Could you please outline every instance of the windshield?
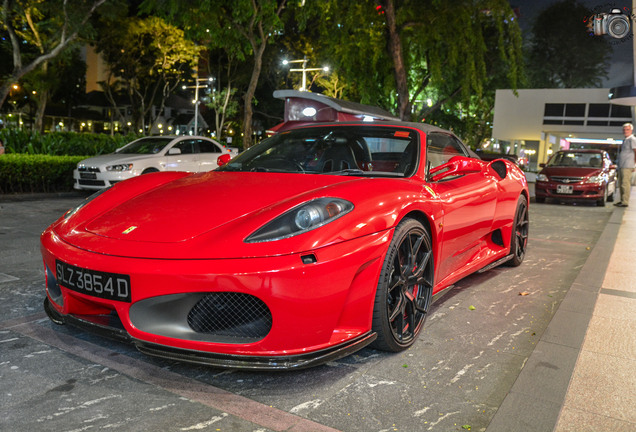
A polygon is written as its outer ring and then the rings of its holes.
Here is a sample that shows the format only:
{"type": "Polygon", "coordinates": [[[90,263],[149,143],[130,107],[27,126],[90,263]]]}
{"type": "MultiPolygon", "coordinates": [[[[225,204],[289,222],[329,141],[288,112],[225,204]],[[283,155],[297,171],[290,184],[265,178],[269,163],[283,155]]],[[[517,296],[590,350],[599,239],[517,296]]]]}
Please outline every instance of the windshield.
{"type": "Polygon", "coordinates": [[[155,154],[160,152],[168,143],[172,141],[172,138],[149,137],[139,139],[128,144],[120,149],[116,151],[116,153],[131,154],[155,154]]]}
{"type": "Polygon", "coordinates": [[[380,126],[332,126],[330,127],[316,127],[293,130],[276,135],[259,143],[217,170],[222,171],[253,171],[372,176],[409,176],[415,171],[417,158],[417,132],[411,129],[380,126]]]}
{"type": "Polygon", "coordinates": [[[598,153],[578,152],[559,152],[549,160],[548,166],[585,167],[588,168],[601,168],[602,164],[602,154],[598,153]]]}

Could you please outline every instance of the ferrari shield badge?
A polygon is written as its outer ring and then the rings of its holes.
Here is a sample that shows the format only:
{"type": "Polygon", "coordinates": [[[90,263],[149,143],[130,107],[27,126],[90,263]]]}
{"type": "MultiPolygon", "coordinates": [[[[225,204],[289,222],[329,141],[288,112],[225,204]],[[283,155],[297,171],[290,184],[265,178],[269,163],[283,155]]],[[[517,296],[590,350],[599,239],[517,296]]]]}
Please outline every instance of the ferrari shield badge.
{"type": "Polygon", "coordinates": [[[122,234],[128,234],[135,230],[138,227],[136,226],[130,226],[130,227],[123,231],[122,234]]]}

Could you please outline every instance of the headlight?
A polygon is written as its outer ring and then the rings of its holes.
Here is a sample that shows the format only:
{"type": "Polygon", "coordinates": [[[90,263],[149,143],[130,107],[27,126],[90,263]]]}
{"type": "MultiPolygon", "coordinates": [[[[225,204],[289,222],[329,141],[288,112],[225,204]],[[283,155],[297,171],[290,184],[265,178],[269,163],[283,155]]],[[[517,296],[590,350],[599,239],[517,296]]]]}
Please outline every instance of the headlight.
{"type": "Polygon", "coordinates": [[[544,174],[538,174],[536,178],[536,181],[540,181],[545,182],[549,181],[548,177],[544,174]]]}
{"type": "Polygon", "coordinates": [[[79,205],[74,208],[67,211],[64,215],[64,220],[68,219],[76,213],[83,207],[91,201],[103,193],[107,191],[110,187],[107,187],[89,196],[79,205]]]}
{"type": "Polygon", "coordinates": [[[118,172],[124,171],[128,171],[132,170],[133,166],[132,162],[127,164],[119,164],[105,167],[107,171],[120,171],[118,172]]]}
{"type": "Polygon", "coordinates": [[[594,175],[596,176],[591,176],[585,180],[585,183],[601,183],[604,179],[602,175],[594,175]]]}
{"type": "Polygon", "coordinates": [[[324,225],[342,216],[351,211],[354,207],[351,202],[337,198],[319,198],[303,204],[294,208],[279,216],[246,238],[245,241],[249,243],[272,241],[278,240],[294,236],[314,229],[324,225]]]}

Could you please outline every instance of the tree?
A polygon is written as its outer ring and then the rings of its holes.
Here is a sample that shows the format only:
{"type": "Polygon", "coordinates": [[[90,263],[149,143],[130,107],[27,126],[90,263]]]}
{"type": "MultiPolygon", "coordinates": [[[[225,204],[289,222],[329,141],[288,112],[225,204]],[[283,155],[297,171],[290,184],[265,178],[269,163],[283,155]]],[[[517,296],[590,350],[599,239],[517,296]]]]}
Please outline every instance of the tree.
{"type": "Polygon", "coordinates": [[[592,11],[573,0],[565,0],[547,7],[537,17],[532,28],[532,37],[529,48],[527,69],[531,86],[537,88],[566,88],[601,87],[602,79],[607,77],[607,62],[612,50],[606,38],[600,37],[590,37],[584,18],[592,15],[592,11]]]}
{"type": "Polygon", "coordinates": [[[88,23],[89,19],[93,14],[107,0],[95,0],[91,1],[77,0],[26,0],[22,1],[14,0],[2,0],[2,6],[0,13],[3,33],[7,34],[10,41],[12,62],[11,73],[7,76],[3,76],[0,85],[0,108],[2,108],[11,87],[26,75],[57,56],[79,37],[81,32],[86,32],[90,27],[88,23]],[[23,48],[23,42],[35,43],[37,47],[37,54],[30,56],[24,54],[29,52],[23,48]]]}
{"type": "Polygon", "coordinates": [[[213,48],[221,48],[234,53],[240,62],[250,56],[253,62],[251,76],[244,95],[243,138],[244,149],[250,147],[252,142],[252,134],[253,100],[261,73],[264,52],[269,42],[279,34],[282,27],[281,15],[286,5],[286,0],[240,0],[229,2],[223,0],[187,2],[180,2],[176,0],[144,0],[142,7],[147,12],[155,12],[187,27],[189,36],[213,48]]]}
{"type": "Polygon", "coordinates": [[[506,71],[508,81],[513,88],[517,85],[522,72],[521,37],[509,4],[503,0],[459,0],[451,3],[438,0],[392,0],[349,2],[342,0],[327,0],[313,11],[322,17],[318,21],[323,56],[335,59],[334,69],[349,83],[353,83],[363,103],[379,104],[388,109],[395,109],[403,120],[416,118],[413,108],[428,89],[433,88],[437,99],[433,105],[436,110],[446,101],[459,96],[467,103],[472,94],[481,95],[488,81],[488,59],[493,60],[498,67],[506,71]],[[496,44],[485,43],[494,35],[496,44]]]}
{"type": "Polygon", "coordinates": [[[102,53],[112,75],[120,83],[106,82],[102,84],[109,100],[114,104],[113,87],[121,86],[128,98],[132,109],[135,128],[145,130],[147,124],[150,129],[164,109],[167,98],[178,87],[184,75],[188,74],[197,63],[200,49],[192,42],[186,39],[183,31],[167,23],[159,17],[151,17],[146,18],[130,17],[119,20],[116,25],[108,22],[101,31],[97,43],[97,50],[102,53]]]}

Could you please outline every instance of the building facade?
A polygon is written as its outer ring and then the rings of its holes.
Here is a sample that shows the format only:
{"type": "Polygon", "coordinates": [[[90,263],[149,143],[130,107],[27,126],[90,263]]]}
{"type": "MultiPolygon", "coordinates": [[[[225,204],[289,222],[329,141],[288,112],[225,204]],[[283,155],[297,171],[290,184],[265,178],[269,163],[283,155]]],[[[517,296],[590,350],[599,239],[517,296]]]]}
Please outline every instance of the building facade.
{"type": "Polygon", "coordinates": [[[612,155],[623,140],[621,124],[634,121],[633,107],[609,103],[609,88],[587,88],[585,89],[522,89],[515,92],[509,89],[496,90],[493,125],[493,139],[490,150],[528,157],[530,170],[536,170],[539,164],[545,162],[554,152],[564,148],[606,148],[612,155]]]}

